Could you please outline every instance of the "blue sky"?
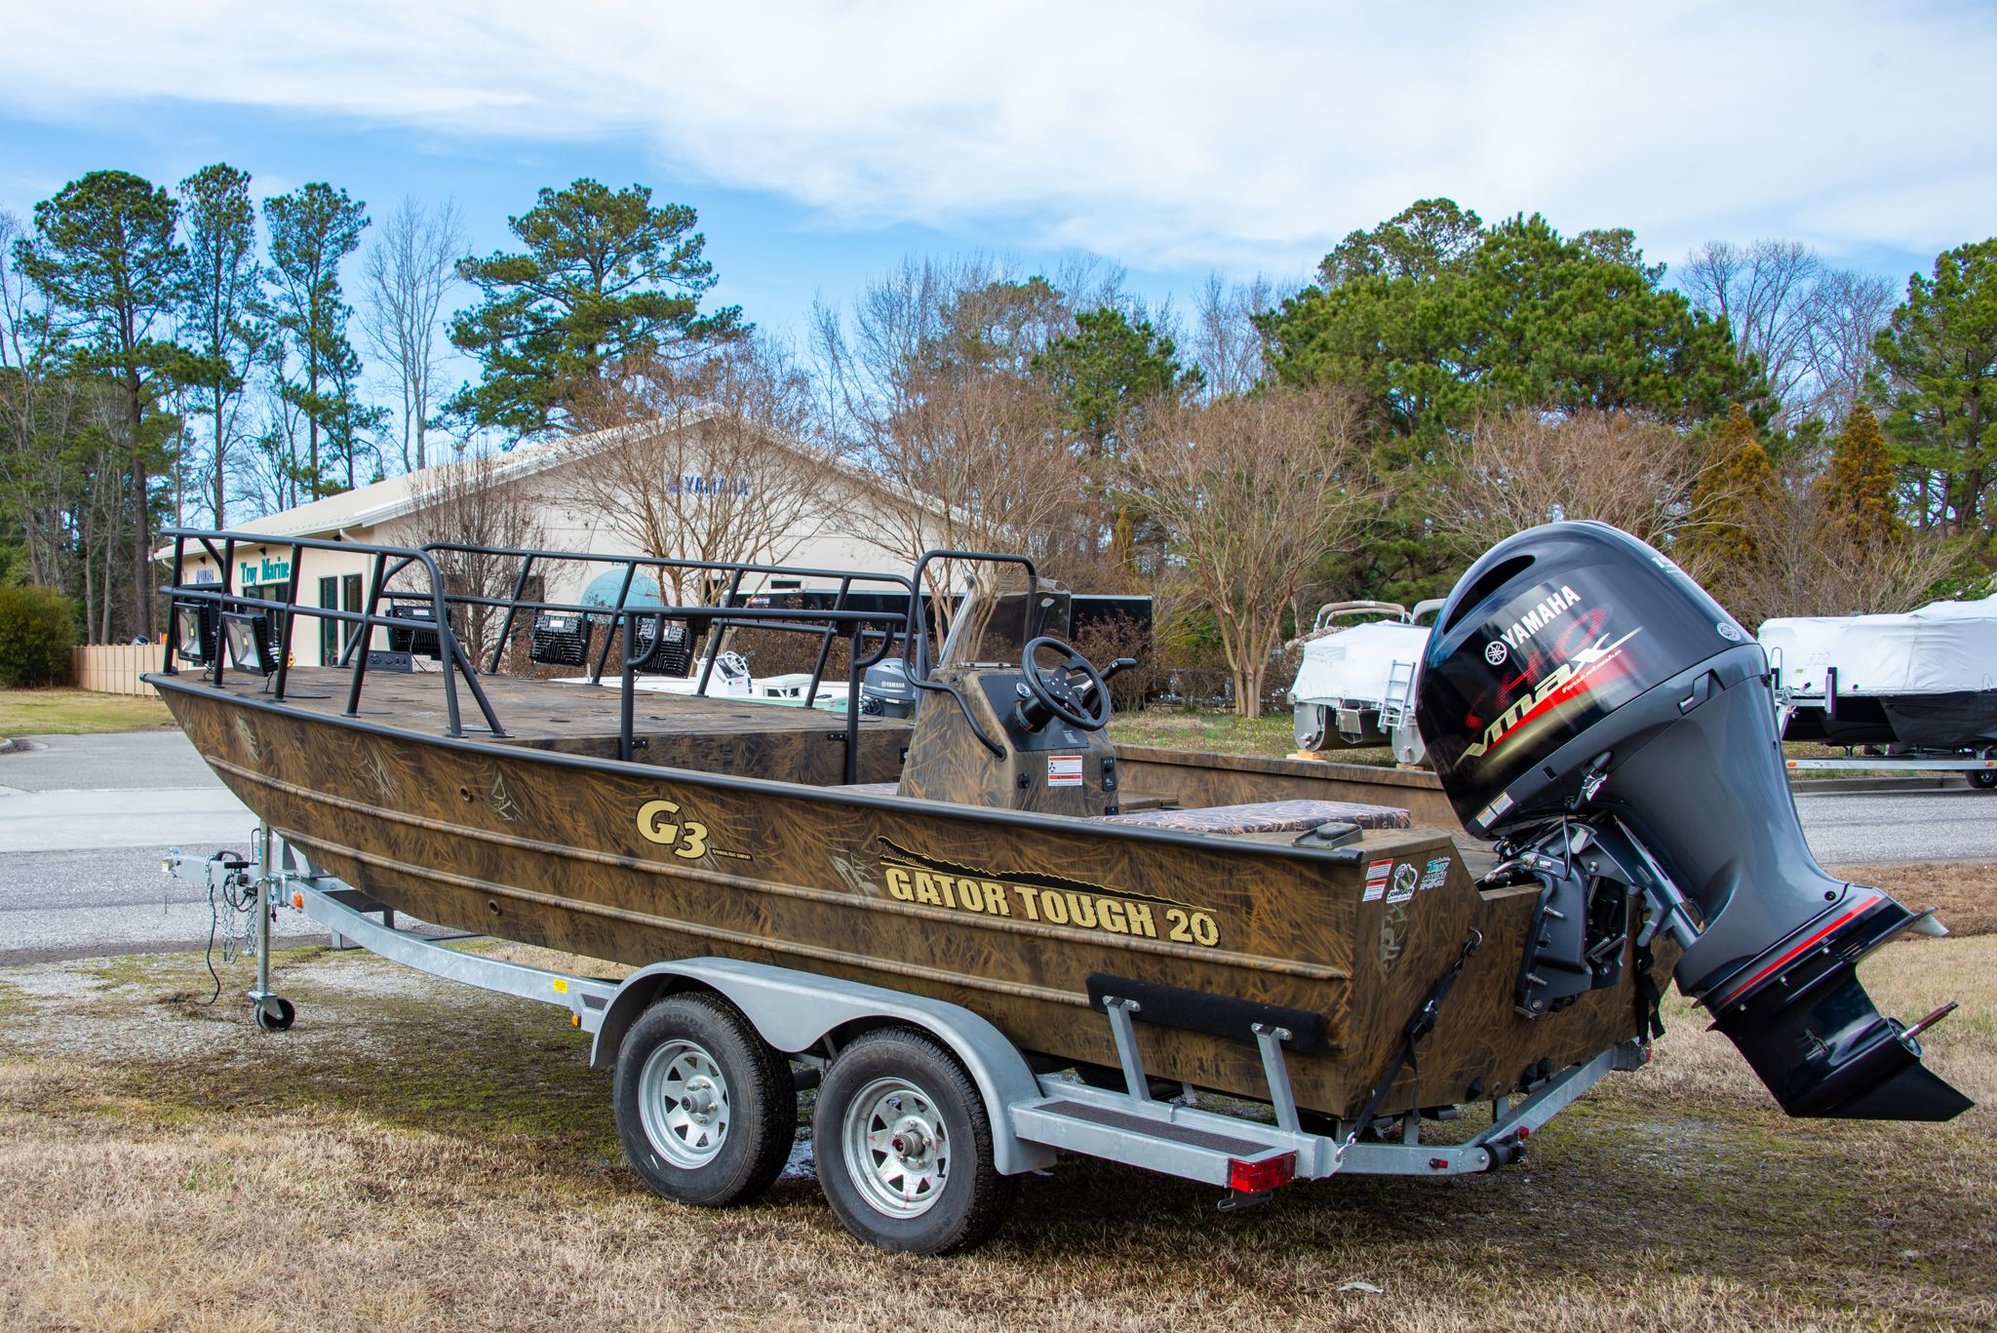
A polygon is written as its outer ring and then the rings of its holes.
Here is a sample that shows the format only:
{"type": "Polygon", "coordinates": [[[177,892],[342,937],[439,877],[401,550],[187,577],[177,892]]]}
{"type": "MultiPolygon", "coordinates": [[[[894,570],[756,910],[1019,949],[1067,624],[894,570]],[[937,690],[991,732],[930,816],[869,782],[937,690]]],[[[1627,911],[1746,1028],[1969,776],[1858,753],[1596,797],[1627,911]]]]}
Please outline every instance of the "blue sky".
{"type": "Polygon", "coordinates": [[[1084,254],[1124,266],[1136,294],[1186,307],[1209,272],[1298,283],[1336,239],[1426,195],[1446,194],[1490,217],[1541,210],[1561,229],[1630,225],[1651,258],[1675,263],[1700,241],[1774,236],[1807,241],[1833,262],[1904,278],[1943,248],[1997,231],[1997,120],[1987,94],[1997,59],[1997,7],[1987,3],[1549,4],[1063,3],[945,6],[887,1],[718,7],[699,14],[634,1],[556,7],[475,0],[352,0],[326,7],[211,0],[187,5],[10,1],[0,52],[0,207],[20,214],[83,171],[118,166],[167,184],[216,159],[252,171],[260,195],[324,178],[385,212],[404,196],[457,199],[479,252],[506,245],[505,217],[530,205],[536,188],[588,175],[697,207],[726,300],[773,329],[798,330],[815,293],[838,305],[902,255],[979,249],[1012,256],[1029,272],[1084,254]]]}

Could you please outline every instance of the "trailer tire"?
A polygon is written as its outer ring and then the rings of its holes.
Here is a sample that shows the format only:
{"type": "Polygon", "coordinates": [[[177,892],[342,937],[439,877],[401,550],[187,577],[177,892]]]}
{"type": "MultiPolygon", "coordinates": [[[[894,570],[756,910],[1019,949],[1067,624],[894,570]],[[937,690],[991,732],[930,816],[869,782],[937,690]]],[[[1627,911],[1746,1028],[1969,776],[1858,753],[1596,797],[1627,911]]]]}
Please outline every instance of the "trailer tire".
{"type": "Polygon", "coordinates": [[[830,1064],[819,1089],[813,1129],[819,1183],[838,1218],[858,1238],[891,1252],[937,1255],[973,1248],[988,1239],[1001,1224],[1017,1192],[1017,1179],[999,1173],[994,1163],[991,1124],[976,1084],[947,1050],[925,1034],[898,1028],[876,1031],[854,1041],[830,1064]]]}
{"type": "Polygon", "coordinates": [[[796,1093],[788,1059],[765,1043],[739,1009],[720,996],[692,991],[669,996],[652,1005],[633,1023],[620,1044],[613,1091],[615,1118],[627,1158],[653,1192],[680,1203],[718,1208],[748,1201],[764,1193],[784,1167],[796,1133],[796,1093]]]}
{"type": "MultiPolygon", "coordinates": [[[[1970,784],[1975,787],[1985,789],[1997,789],[1997,770],[1983,769],[1985,770],[1972,770],[1969,775],[1970,784]]],[[[1997,749],[1986,749],[1978,757],[1986,760],[1997,759],[1997,749]]]]}

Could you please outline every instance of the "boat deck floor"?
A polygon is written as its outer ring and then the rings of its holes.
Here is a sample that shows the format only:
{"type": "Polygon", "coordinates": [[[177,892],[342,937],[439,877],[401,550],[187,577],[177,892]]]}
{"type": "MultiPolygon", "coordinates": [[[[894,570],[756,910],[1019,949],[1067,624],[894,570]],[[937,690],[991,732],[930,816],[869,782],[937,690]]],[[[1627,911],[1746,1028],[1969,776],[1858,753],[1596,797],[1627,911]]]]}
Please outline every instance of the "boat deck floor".
{"type": "MultiPolygon", "coordinates": [[[[614,688],[584,684],[501,675],[481,675],[478,680],[506,734],[499,740],[524,744],[592,736],[619,736],[620,692],[614,688]]],[[[634,721],[639,733],[656,730],[725,734],[753,731],[819,732],[844,727],[844,715],[780,702],[639,690],[634,698],[634,721]]],[[[420,733],[444,735],[448,721],[442,671],[374,672],[367,674],[356,716],[364,721],[420,733]]],[[[283,703],[304,711],[337,716],[345,714],[352,675],[345,669],[301,666],[289,670],[283,703]]],[[[472,694],[460,680],[457,694],[465,734],[483,739],[489,736],[472,694]]],[[[233,694],[269,696],[271,680],[233,671],[225,676],[224,689],[233,694]]],[[[907,720],[862,717],[861,730],[909,732],[907,720]]]]}
{"type": "MultiPolygon", "coordinates": [[[[640,691],[634,701],[634,729],[643,746],[637,756],[641,762],[837,786],[843,781],[844,715],[767,701],[640,691]]],[[[470,691],[459,682],[459,709],[466,738],[606,758],[617,756],[621,702],[616,688],[507,676],[480,676],[480,682],[506,734],[495,737],[488,732],[470,691]]],[[[444,736],[448,724],[442,672],[370,672],[355,717],[362,722],[422,735],[444,736]]],[[[913,724],[904,719],[862,717],[860,784],[882,793],[890,792],[913,724]]],[[[352,674],[339,668],[295,667],[289,672],[283,706],[330,717],[345,716],[352,674]]],[[[232,671],[220,688],[232,696],[269,698],[272,680],[232,671]]],[[[1476,873],[1490,864],[1489,847],[1458,832],[1457,841],[1476,873]]],[[[1173,808],[1180,803],[1126,791],[1126,810],[1173,808]]],[[[1239,835],[1256,840],[1290,843],[1295,832],[1239,835]]],[[[1383,806],[1402,804],[1388,788],[1374,798],[1383,806]]]]}

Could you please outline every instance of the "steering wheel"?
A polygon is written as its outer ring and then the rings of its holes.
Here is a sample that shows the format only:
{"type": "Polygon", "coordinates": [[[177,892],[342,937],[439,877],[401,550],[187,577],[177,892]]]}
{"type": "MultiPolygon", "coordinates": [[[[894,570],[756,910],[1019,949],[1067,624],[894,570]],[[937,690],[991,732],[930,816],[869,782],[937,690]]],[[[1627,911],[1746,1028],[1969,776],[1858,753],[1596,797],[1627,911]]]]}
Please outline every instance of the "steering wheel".
{"type": "Polygon", "coordinates": [[[1027,697],[1021,700],[1020,713],[1029,730],[1037,731],[1050,716],[1086,732],[1104,729],[1110,719],[1111,704],[1104,678],[1089,660],[1067,643],[1047,635],[1029,640],[1022,654],[1022,674],[1027,697]],[[1063,654],[1063,662],[1055,669],[1044,672],[1035,665],[1035,657],[1044,648],[1063,654]],[[1092,691],[1092,698],[1085,703],[1070,675],[1079,672],[1092,691]]]}

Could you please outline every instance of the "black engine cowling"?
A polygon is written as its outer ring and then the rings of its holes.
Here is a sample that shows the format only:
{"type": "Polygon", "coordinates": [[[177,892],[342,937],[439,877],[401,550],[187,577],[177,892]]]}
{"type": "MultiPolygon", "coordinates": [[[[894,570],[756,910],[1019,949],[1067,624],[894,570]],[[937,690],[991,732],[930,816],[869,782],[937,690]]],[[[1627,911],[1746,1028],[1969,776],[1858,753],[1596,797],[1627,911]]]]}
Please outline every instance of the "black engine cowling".
{"type": "Polygon", "coordinates": [[[1601,523],[1557,523],[1519,534],[1495,546],[1460,579],[1439,616],[1418,681],[1416,718],[1444,790],[1471,834],[1519,841],[1566,818],[1590,824],[1643,849],[1630,873],[1685,947],[1674,977],[1682,991],[1703,1003],[1791,1114],[1917,1119],[1947,1119],[1971,1103],[1920,1065],[1920,1045],[1894,1020],[1881,1017],[1853,973],[1858,958],[1913,924],[1917,917],[1878,889],[1848,884],[1822,871],[1808,850],[1787,785],[1765,658],[1755,639],[1669,559],[1634,537],[1601,523]]]}

